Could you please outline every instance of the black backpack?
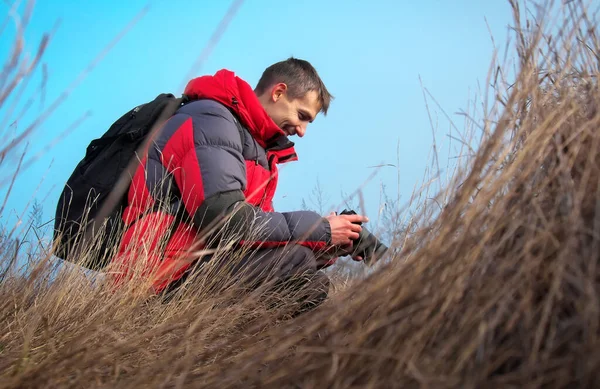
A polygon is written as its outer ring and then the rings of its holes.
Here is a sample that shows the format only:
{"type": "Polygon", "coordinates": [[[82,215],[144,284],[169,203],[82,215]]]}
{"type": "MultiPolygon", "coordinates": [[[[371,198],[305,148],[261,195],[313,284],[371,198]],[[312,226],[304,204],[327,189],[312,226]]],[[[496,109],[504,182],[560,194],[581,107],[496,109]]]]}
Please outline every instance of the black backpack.
{"type": "Polygon", "coordinates": [[[173,94],[164,93],[159,95],[153,100],[132,109],[115,121],[103,136],[92,141],[87,148],[85,156],[78,164],[66,184],[59,198],[56,211],[53,237],[54,243],[54,255],[64,260],[78,264],[93,270],[102,270],[110,261],[116,250],[124,226],[121,217],[127,198],[127,192],[133,175],[149,144],[149,134],[158,130],[163,122],[173,115],[178,108],[189,101],[186,96],[177,99],[173,94]]]}

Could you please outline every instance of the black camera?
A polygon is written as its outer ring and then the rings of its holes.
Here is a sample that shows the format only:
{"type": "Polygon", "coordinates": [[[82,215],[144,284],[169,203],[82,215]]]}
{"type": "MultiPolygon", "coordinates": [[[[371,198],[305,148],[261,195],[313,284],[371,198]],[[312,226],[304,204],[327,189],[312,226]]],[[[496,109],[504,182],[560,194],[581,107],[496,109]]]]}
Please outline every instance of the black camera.
{"type": "MultiPolygon", "coordinates": [[[[352,252],[348,254],[353,257],[358,256],[362,257],[364,262],[368,264],[372,264],[381,258],[387,251],[388,247],[384,244],[374,235],[363,226],[359,221],[357,224],[361,225],[362,229],[357,239],[353,241],[353,247],[352,252]]],[[[348,210],[344,209],[339,215],[354,215],[357,213],[352,210],[348,210]]]]}

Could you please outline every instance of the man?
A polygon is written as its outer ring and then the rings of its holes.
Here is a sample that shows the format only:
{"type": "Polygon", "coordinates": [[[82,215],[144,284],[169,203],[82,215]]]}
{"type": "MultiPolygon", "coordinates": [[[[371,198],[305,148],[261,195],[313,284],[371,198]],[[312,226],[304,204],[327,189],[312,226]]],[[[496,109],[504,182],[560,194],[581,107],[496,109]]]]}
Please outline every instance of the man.
{"type": "Polygon", "coordinates": [[[266,68],[254,90],[231,71],[224,69],[211,76],[193,78],[186,86],[184,94],[189,100],[163,126],[133,177],[123,218],[127,228],[113,264],[117,281],[129,276],[139,258],[148,257],[140,275],[148,278],[153,293],[161,293],[176,283],[198,259],[198,250],[207,247],[227,235],[237,237],[236,246],[250,249],[232,268],[233,273],[246,271],[257,279],[273,279],[285,280],[301,274],[317,278],[322,298],[327,293],[328,281],[318,269],[331,265],[336,260],[323,253],[349,248],[362,228],[356,223],[368,221],[361,215],[330,215],[325,217],[309,211],[275,212],[273,204],[278,178],[278,164],[298,160],[290,136],[302,137],[320,112],[326,115],[332,98],[313,66],[305,60],[290,58],[266,68]]]}

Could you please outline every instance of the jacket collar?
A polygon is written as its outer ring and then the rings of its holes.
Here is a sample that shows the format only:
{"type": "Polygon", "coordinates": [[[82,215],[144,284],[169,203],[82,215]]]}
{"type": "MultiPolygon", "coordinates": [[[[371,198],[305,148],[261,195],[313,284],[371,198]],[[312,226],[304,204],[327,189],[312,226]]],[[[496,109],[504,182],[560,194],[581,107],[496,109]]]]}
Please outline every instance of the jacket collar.
{"type": "Polygon", "coordinates": [[[227,69],[221,69],[213,75],[207,75],[195,78],[189,81],[183,93],[192,100],[201,99],[211,99],[217,101],[231,109],[238,117],[242,124],[248,129],[255,140],[270,153],[277,155],[280,162],[297,160],[294,144],[267,114],[250,85],[227,69]]]}
{"type": "Polygon", "coordinates": [[[266,144],[270,145],[266,148],[267,154],[276,156],[276,163],[282,163],[294,161],[298,160],[298,158],[294,148],[294,143],[284,134],[269,140],[266,144]]]}

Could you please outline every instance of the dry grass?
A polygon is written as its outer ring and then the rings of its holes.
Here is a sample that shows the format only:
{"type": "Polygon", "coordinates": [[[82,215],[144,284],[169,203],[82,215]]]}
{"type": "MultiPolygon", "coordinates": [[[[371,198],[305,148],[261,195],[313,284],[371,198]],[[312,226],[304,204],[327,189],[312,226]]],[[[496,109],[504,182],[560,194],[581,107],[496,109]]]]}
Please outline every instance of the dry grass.
{"type": "Polygon", "coordinates": [[[415,215],[416,231],[408,235],[398,256],[363,279],[336,293],[320,309],[291,320],[285,317],[291,301],[281,295],[279,307],[268,309],[273,297],[260,292],[241,296],[236,288],[223,289],[209,274],[200,275],[188,292],[167,304],[142,298],[134,292],[112,293],[101,285],[91,285],[87,278],[64,273],[52,284],[44,283],[42,267],[26,278],[8,278],[0,286],[0,328],[8,329],[0,336],[0,388],[52,387],[331,387],[600,387],[600,347],[600,154],[598,69],[600,48],[593,23],[580,2],[569,2],[559,20],[564,25],[543,24],[541,19],[524,21],[524,11],[514,4],[515,34],[519,67],[512,87],[493,96],[498,110],[491,110],[484,119],[484,135],[475,156],[462,166],[445,192],[442,211],[415,215]]]}

